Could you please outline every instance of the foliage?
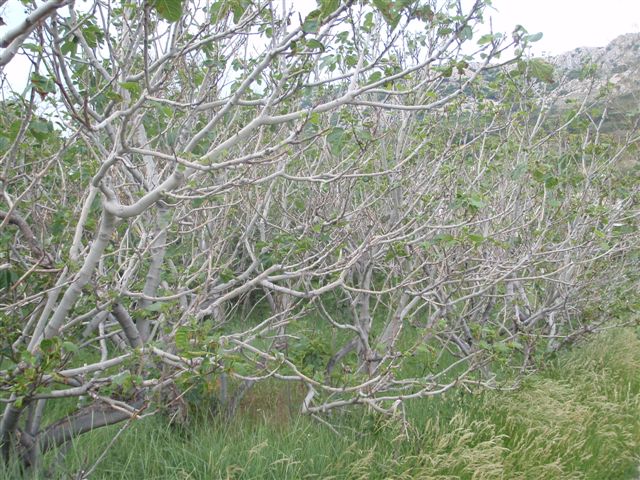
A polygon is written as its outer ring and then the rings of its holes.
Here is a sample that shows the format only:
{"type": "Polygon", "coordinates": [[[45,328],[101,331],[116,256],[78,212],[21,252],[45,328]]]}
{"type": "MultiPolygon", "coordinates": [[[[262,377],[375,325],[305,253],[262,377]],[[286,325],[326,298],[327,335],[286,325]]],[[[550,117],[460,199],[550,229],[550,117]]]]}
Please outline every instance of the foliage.
{"type": "MultiPolygon", "coordinates": [[[[528,43],[540,38],[518,27],[511,36],[496,34],[475,38],[488,2],[477,1],[465,11],[452,2],[400,1],[347,2],[323,0],[305,17],[265,1],[221,0],[203,10],[187,0],[159,0],[138,5],[103,2],[32,11],[40,19],[11,41],[33,64],[27,92],[2,103],[0,150],[3,159],[0,268],[2,349],[1,394],[6,407],[0,426],[3,457],[17,457],[27,466],[93,428],[125,422],[211,395],[221,419],[234,416],[248,391],[263,384],[290,384],[302,412],[318,416],[356,406],[395,418],[414,400],[440,396],[458,385],[474,390],[516,384],[548,354],[606,325],[610,318],[597,312],[599,302],[623,321],[637,310],[638,237],[638,169],[623,173],[616,164],[635,148],[633,131],[622,137],[603,132],[589,98],[562,118],[549,113],[557,97],[551,65],[525,56],[528,43]],[[516,59],[501,59],[514,46],[516,59]],[[63,414],[54,405],[66,402],[63,414]]],[[[482,449],[495,457],[504,448],[490,426],[476,422],[482,449]]],[[[467,420],[453,421],[452,440],[467,420]]]]}
{"type": "MultiPolygon", "coordinates": [[[[242,407],[242,414],[229,425],[193,417],[181,428],[167,426],[162,416],[136,422],[128,429],[100,465],[92,478],[196,478],[370,478],[537,478],[544,479],[580,478],[596,480],[602,478],[634,478],[640,437],[637,370],[640,366],[640,342],[633,328],[594,337],[588,343],[561,355],[542,372],[528,378],[518,392],[495,392],[471,395],[458,391],[444,397],[407,405],[407,418],[412,426],[406,433],[399,420],[360,412],[340,416],[333,422],[338,434],[313,419],[289,413],[275,414],[267,399],[286,401],[287,397],[272,386],[252,393],[242,407]]],[[[59,474],[76,472],[91,465],[118,426],[88,434],[74,443],[59,474]]]]}

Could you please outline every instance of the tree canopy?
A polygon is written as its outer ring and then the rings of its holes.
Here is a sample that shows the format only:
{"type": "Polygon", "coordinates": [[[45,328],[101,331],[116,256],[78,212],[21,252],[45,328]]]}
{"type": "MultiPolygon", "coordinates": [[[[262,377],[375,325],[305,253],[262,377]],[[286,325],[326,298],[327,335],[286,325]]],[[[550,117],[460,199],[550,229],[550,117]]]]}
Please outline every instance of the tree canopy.
{"type": "Polygon", "coordinates": [[[288,3],[259,0],[104,2],[51,1],[27,6],[29,17],[3,34],[0,67],[21,55],[32,63],[26,94],[5,93],[0,121],[1,186],[0,329],[2,333],[1,398],[6,406],[0,428],[5,459],[13,453],[29,466],[39,454],[91,429],[156,412],[198,389],[218,401],[220,414],[232,415],[243,395],[258,381],[291,382],[302,385],[301,412],[316,415],[360,404],[383,414],[400,415],[405,401],[438,395],[451,389],[503,388],[518,382],[545,355],[610,321],[610,316],[633,308],[638,269],[637,208],[638,183],[618,163],[637,151],[637,130],[604,135],[601,96],[562,106],[552,65],[527,56],[527,45],[541,38],[519,26],[507,34],[489,31],[482,18],[491,2],[322,0],[304,17],[288,3]],[[48,403],[73,399],[70,413],[56,420],[46,416],[48,403]]]}

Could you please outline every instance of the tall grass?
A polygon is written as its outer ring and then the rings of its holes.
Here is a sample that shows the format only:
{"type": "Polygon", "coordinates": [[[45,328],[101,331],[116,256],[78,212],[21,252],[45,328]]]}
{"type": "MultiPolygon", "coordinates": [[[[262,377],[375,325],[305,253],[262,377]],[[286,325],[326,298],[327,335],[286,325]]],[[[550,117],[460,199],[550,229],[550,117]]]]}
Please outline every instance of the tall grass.
{"type": "MultiPolygon", "coordinates": [[[[407,405],[408,424],[354,410],[328,418],[338,433],[314,419],[298,416],[286,403],[287,395],[268,385],[254,391],[230,426],[202,417],[193,418],[184,426],[169,426],[163,417],[152,417],[136,423],[123,433],[90,478],[102,479],[296,479],[300,478],[347,479],[592,479],[596,480],[634,478],[640,452],[640,342],[634,330],[626,329],[596,336],[586,344],[564,353],[542,372],[529,378],[519,391],[470,395],[457,391],[444,397],[413,402],[407,405]]],[[[70,446],[63,461],[56,462],[56,454],[47,455],[41,471],[33,473],[37,479],[49,472],[53,478],[72,478],[96,460],[113,434],[118,430],[117,426],[83,436],[70,446]]],[[[5,472],[4,478],[16,478],[17,470],[5,472]]]]}

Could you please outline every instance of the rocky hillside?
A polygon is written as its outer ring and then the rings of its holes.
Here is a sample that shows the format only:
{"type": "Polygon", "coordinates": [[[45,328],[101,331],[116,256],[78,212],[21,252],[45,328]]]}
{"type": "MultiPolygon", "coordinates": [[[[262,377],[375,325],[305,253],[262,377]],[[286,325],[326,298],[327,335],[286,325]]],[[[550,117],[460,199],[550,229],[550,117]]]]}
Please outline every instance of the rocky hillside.
{"type": "Polygon", "coordinates": [[[640,33],[630,33],[619,36],[605,47],[591,48],[578,48],[566,53],[545,59],[550,63],[554,65],[556,72],[555,76],[562,96],[569,98],[584,98],[585,94],[594,98],[603,86],[609,85],[610,95],[609,113],[620,120],[622,116],[634,116],[640,112],[640,33]]]}

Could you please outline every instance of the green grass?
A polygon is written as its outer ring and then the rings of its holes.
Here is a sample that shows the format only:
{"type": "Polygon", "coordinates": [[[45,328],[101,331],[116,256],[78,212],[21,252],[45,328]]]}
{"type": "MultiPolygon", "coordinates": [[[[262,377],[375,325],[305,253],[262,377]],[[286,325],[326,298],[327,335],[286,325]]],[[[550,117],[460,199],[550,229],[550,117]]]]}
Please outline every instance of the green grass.
{"type": "MultiPolygon", "coordinates": [[[[103,479],[213,479],[217,478],[276,479],[300,478],[373,479],[616,479],[634,478],[640,454],[640,343],[635,330],[625,329],[596,336],[587,343],[562,354],[542,372],[527,379],[522,388],[514,392],[494,392],[472,395],[457,391],[438,398],[416,401],[406,405],[409,424],[355,410],[326,417],[338,431],[339,435],[316,420],[296,414],[288,399],[299,397],[297,391],[284,391],[281,386],[263,384],[247,397],[236,419],[229,426],[201,417],[193,417],[183,426],[167,426],[165,417],[157,416],[136,422],[122,434],[90,478],[103,479]]],[[[110,438],[122,426],[115,426],[84,435],[69,448],[64,461],[56,464],[54,454],[48,454],[43,465],[50,470],[57,464],[55,477],[70,478],[93,463],[103,451],[110,438]]],[[[4,478],[16,478],[16,471],[6,471],[4,478]]],[[[41,478],[45,473],[37,472],[34,478],[41,478]]]]}

